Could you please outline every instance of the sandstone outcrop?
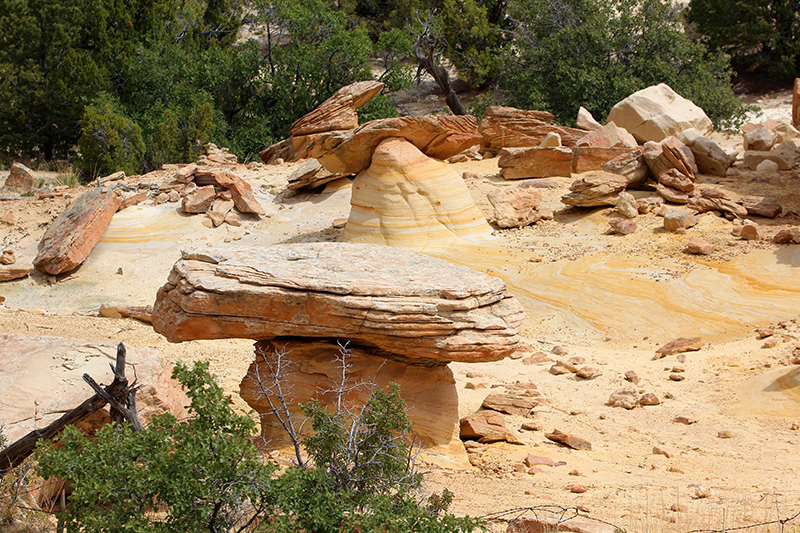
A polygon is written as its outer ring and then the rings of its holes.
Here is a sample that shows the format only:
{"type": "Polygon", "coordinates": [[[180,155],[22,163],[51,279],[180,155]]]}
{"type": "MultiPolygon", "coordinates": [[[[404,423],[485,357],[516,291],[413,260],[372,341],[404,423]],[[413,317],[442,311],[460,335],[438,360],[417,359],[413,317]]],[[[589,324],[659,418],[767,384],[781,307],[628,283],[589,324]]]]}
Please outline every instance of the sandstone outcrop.
{"type": "MultiPolygon", "coordinates": [[[[99,383],[109,384],[113,379],[109,364],[113,364],[116,358],[116,346],[83,339],[70,339],[56,337],[0,334],[0,375],[4,376],[0,383],[0,424],[6,437],[12,442],[33,430],[47,425],[92,396],[93,391],[80,377],[86,372],[99,383]]],[[[160,352],[150,348],[143,349],[127,347],[127,364],[136,369],[136,379],[141,386],[136,397],[137,408],[142,421],[146,426],[154,414],[170,412],[179,417],[186,415],[184,407],[189,403],[178,383],[170,378],[171,366],[165,364],[160,352]]],[[[81,429],[96,428],[111,421],[107,411],[101,409],[80,424],[81,429]]],[[[134,374],[130,369],[127,373],[132,378],[134,374]]]]}
{"type": "Polygon", "coordinates": [[[478,132],[476,118],[470,115],[456,116],[411,116],[374,120],[352,130],[320,134],[309,147],[309,156],[317,159],[327,169],[333,173],[356,174],[369,167],[374,151],[381,142],[390,137],[399,137],[409,141],[427,156],[443,160],[461,152],[479,142],[481,137],[478,132]]]}
{"type": "Polygon", "coordinates": [[[121,205],[121,201],[118,195],[100,188],[95,188],[87,192],[74,201],[48,228],[38,246],[38,254],[33,262],[36,269],[49,274],[55,275],[72,270],[84,262],[102,236],[108,224],[121,205]]]}
{"type": "Polygon", "coordinates": [[[524,317],[522,306],[508,292],[500,279],[437,259],[388,247],[353,243],[278,244],[268,247],[228,246],[185,251],[170,273],[168,281],[158,292],[153,314],[153,328],[173,342],[218,338],[270,339],[281,336],[340,339],[413,360],[480,362],[501,359],[513,353],[519,343],[519,328],[524,317]]]}
{"type": "Polygon", "coordinates": [[[710,132],[713,126],[712,122],[701,108],[678,94],[667,85],[662,83],[636,92],[615,105],[609,113],[607,120],[629,131],[640,144],[649,141],[659,142],[670,136],[676,136],[686,129],[695,128],[703,134],[710,132]]]}
{"type": "Polygon", "coordinates": [[[448,242],[455,238],[465,238],[490,235],[491,228],[474,202],[462,178],[446,164],[428,157],[409,141],[397,138],[388,138],[375,149],[370,167],[357,176],[352,186],[351,211],[342,237],[345,241],[380,244],[418,250],[437,243],[448,242]]]}
{"type": "Polygon", "coordinates": [[[590,207],[610,205],[615,206],[617,202],[619,192],[623,191],[627,184],[625,177],[618,174],[614,174],[602,171],[583,173],[570,187],[571,192],[563,196],[561,200],[565,205],[580,207],[590,207]]]}
{"type": "Polygon", "coordinates": [[[515,179],[540,178],[555,176],[569,177],[572,173],[574,152],[566,147],[542,148],[538,147],[522,147],[502,148],[498,162],[503,177],[508,180],[515,179]]]}
{"type": "Polygon", "coordinates": [[[556,126],[553,120],[554,116],[548,112],[531,110],[522,110],[510,107],[496,106],[487,107],[487,109],[478,129],[482,136],[481,145],[481,153],[491,152],[496,154],[503,148],[528,147],[538,147],[549,133],[559,133],[562,145],[569,147],[575,146],[576,140],[586,134],[586,130],[556,126]]]}
{"type": "Polygon", "coordinates": [[[361,81],[342,87],[318,107],[294,122],[290,129],[290,133],[294,137],[316,133],[354,129],[358,126],[358,117],[356,111],[371,100],[377,94],[381,91],[384,86],[383,82],[373,81],[361,81]]]}
{"type": "Polygon", "coordinates": [[[240,396],[261,415],[262,437],[267,441],[275,442],[286,437],[270,408],[269,399],[277,406],[271,371],[277,362],[277,354],[281,355],[282,363],[291,377],[283,384],[285,392],[291,396],[290,414],[298,421],[304,418],[299,404],[317,398],[324,406],[334,401],[334,390],[342,385],[342,361],[336,359],[345,353],[348,367],[344,387],[347,391],[342,400],[349,406],[363,405],[375,387],[385,390],[391,382],[399,385],[401,396],[409,407],[408,415],[416,436],[424,447],[449,445],[458,438],[458,397],[452,372],[447,365],[426,366],[393,361],[359,348],[341,348],[337,343],[321,340],[278,339],[270,341],[259,341],[256,345],[256,356],[240,386],[240,396]]]}

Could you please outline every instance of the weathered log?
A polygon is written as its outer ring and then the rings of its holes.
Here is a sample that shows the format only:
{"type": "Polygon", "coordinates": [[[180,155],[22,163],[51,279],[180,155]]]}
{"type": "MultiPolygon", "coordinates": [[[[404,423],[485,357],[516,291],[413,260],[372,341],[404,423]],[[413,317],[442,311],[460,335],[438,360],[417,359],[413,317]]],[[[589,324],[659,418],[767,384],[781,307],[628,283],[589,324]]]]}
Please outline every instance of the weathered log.
{"type": "Polygon", "coordinates": [[[102,408],[109,402],[113,406],[119,415],[114,417],[119,424],[126,419],[135,431],[142,429],[142,425],[139,419],[135,404],[135,394],[137,387],[128,387],[128,381],[124,374],[126,353],[123,343],[118,344],[116,364],[112,369],[115,377],[111,384],[102,389],[88,374],[84,374],[83,379],[95,390],[95,394],[75,408],[44,428],[32,431],[4,449],[0,451],[0,478],[19,465],[32,454],[38,441],[42,439],[52,439],[68,425],[77,423],[102,408]]]}

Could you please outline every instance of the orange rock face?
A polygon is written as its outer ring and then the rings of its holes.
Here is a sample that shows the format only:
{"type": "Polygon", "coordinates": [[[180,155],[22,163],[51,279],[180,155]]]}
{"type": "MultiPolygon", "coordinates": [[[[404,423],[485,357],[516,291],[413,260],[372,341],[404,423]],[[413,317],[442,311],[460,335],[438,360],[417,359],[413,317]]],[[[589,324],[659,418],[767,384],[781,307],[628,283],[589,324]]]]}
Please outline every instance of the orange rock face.
{"type": "Polygon", "coordinates": [[[443,160],[457,154],[479,142],[481,137],[478,132],[476,118],[470,115],[461,116],[410,116],[376,120],[367,123],[353,130],[340,132],[333,132],[318,136],[308,148],[308,155],[317,159],[332,173],[357,173],[369,167],[374,150],[384,140],[391,137],[399,137],[407,140],[428,156],[443,160]]]}
{"type": "Polygon", "coordinates": [[[121,205],[121,199],[113,192],[105,192],[101,189],[92,189],[81,196],[51,224],[39,244],[39,251],[33,263],[38,270],[54,275],[69,271],[83,263],[102,236],[108,224],[121,205]]]}
{"type": "Polygon", "coordinates": [[[492,230],[475,204],[462,178],[445,164],[427,157],[408,140],[391,138],[382,142],[375,150],[370,167],[357,176],[353,184],[350,215],[343,236],[346,241],[380,244],[417,250],[439,242],[449,242],[458,237],[489,236],[492,230]]]}
{"type": "MultiPolygon", "coordinates": [[[[424,447],[447,446],[457,439],[458,397],[452,372],[447,365],[425,366],[392,361],[358,348],[348,348],[346,392],[343,399],[347,407],[357,409],[364,405],[375,387],[385,390],[391,382],[399,385],[401,397],[410,408],[408,414],[414,432],[424,447]]],[[[256,344],[256,356],[240,386],[240,396],[261,415],[262,437],[273,445],[286,440],[287,436],[272,413],[269,403],[269,398],[276,406],[271,368],[275,368],[278,353],[282,353],[282,361],[291,378],[281,385],[290,389],[293,404],[289,406],[294,421],[305,419],[299,404],[316,398],[324,405],[330,405],[335,399],[334,389],[341,384],[342,366],[336,359],[342,355],[340,345],[330,341],[278,339],[272,341],[261,341],[256,344]]]]}
{"type": "Polygon", "coordinates": [[[519,328],[524,318],[522,306],[506,289],[503,281],[471,269],[426,256],[383,246],[326,242],[320,243],[275,245],[266,247],[230,245],[185,251],[170,273],[168,282],[158,292],[153,314],[153,328],[173,342],[218,338],[270,339],[281,336],[340,339],[418,361],[453,361],[474,362],[499,360],[512,353],[519,344],[519,328]]]}

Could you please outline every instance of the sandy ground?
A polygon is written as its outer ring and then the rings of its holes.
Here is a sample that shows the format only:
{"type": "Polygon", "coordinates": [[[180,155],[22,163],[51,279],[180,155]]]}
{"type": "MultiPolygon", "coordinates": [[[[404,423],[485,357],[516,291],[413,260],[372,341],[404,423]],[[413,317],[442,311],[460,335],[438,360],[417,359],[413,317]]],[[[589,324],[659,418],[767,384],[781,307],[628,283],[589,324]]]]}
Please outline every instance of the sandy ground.
{"type": "MultiPolygon", "coordinates": [[[[544,205],[555,210],[555,219],[522,229],[496,231],[493,239],[424,251],[499,276],[527,309],[522,338],[532,351],[543,351],[547,359],[534,365],[512,358],[493,363],[451,365],[456,375],[461,416],[474,413],[493,387],[532,381],[547,401],[530,418],[504,417],[524,445],[490,444],[469,453],[475,468],[448,467],[430,457],[421,460],[429,492],[447,488],[455,493],[454,513],[511,517],[527,508],[557,512],[568,507],[632,532],[719,529],[750,525],[795,515],[800,509],[800,424],[800,366],[787,364],[800,339],[800,246],[744,241],[731,236],[732,223],[708,213],[684,235],[663,232],[661,219],[653,215],[638,216],[636,233],[624,237],[607,234],[608,220],[617,216],[613,208],[565,210],[560,200],[572,180],[551,178],[551,188],[543,188],[544,205]],[[655,393],[661,404],[628,410],[605,405],[612,391],[631,385],[624,377],[629,370],[639,375],[638,391],[655,393]],[[654,360],[655,349],[678,336],[704,338],[701,351],[654,360]],[[593,380],[549,373],[554,360],[576,356],[599,373],[593,380]],[[592,451],[572,451],[545,438],[554,428],[590,440],[592,451]],[[685,253],[686,240],[699,234],[717,246],[712,256],[698,257],[685,253]],[[517,470],[527,453],[552,458],[556,466],[544,466],[534,475],[517,470]],[[773,325],[772,348],[755,333],[756,328],[773,325]],[[540,430],[520,430],[525,421],[536,422],[540,430]],[[673,421],[682,416],[696,421],[688,425],[673,421]],[[563,347],[567,355],[554,355],[555,346],[563,347]]],[[[117,214],[88,260],[73,274],[56,278],[35,273],[26,279],[0,284],[0,332],[89,338],[158,349],[168,361],[208,360],[215,376],[237,402],[238,385],[252,359],[252,341],[196,341],[172,345],[141,321],[96,317],[100,304],[150,305],[182,249],[234,241],[259,245],[339,239],[341,231],[332,224],[349,213],[350,180],[335,181],[322,192],[292,195],[285,192],[286,177],[298,164],[254,165],[243,174],[268,212],[265,217],[246,219],[242,227],[206,228],[201,217],[179,215],[175,204],[134,206],[117,214]]],[[[2,197],[0,215],[14,214],[14,223],[0,226],[1,247],[15,247],[19,261],[32,259],[45,228],[82,190],[67,190],[60,196],[42,199],[2,197]]],[[[733,195],[754,194],[778,197],[785,209],[800,213],[800,178],[796,170],[764,175],[736,168],[725,178],[700,177],[703,185],[721,187],[733,195]]],[[[496,159],[453,164],[453,171],[477,174],[467,184],[478,206],[490,217],[486,193],[494,188],[518,186],[498,178],[496,159]]],[[[785,93],[761,101],[769,118],[786,118],[785,93]]],[[[797,227],[797,220],[755,218],[770,239],[778,230],[797,227]]],[[[127,178],[129,185],[157,183],[164,175],[127,178]]],[[[717,141],[733,146],[742,139],[721,137],[717,141]]],[[[797,520],[787,523],[785,531],[800,530],[797,520]]],[[[780,531],[777,524],[754,531],[780,531]]],[[[500,521],[492,530],[505,531],[500,521]]]]}

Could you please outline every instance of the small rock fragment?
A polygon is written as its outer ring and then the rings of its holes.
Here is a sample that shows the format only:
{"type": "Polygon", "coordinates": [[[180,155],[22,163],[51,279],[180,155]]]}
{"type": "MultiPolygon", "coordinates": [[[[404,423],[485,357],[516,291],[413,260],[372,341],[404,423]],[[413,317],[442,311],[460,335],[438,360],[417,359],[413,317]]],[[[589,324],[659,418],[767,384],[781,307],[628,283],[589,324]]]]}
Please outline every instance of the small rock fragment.
{"type": "Polygon", "coordinates": [[[734,433],[729,430],[721,430],[720,432],[719,430],[717,437],[721,439],[729,439],[734,437],[734,433]]]}
{"type": "Polygon", "coordinates": [[[575,450],[585,450],[592,451],[592,444],[587,440],[574,435],[564,433],[558,430],[554,430],[553,432],[545,435],[549,440],[563,444],[575,450]]]}
{"type": "Polygon", "coordinates": [[[686,416],[678,416],[673,419],[673,423],[677,423],[686,425],[690,425],[696,423],[697,421],[694,417],[686,416]]]}
{"type": "Polygon", "coordinates": [[[628,235],[633,233],[637,230],[637,225],[635,221],[629,219],[621,218],[616,218],[609,221],[610,229],[610,234],[628,235]]]}
{"type": "Polygon", "coordinates": [[[638,384],[639,380],[639,378],[635,371],[630,370],[625,372],[625,379],[630,382],[634,384],[638,384]]]}
{"type": "Polygon", "coordinates": [[[640,397],[638,401],[639,405],[646,406],[659,405],[660,401],[656,395],[652,393],[645,393],[640,397]]]}
{"type": "Polygon", "coordinates": [[[691,351],[696,351],[701,349],[703,345],[702,338],[698,337],[694,338],[685,338],[681,337],[668,343],[657,350],[654,359],[659,359],[665,356],[691,351]]]}
{"type": "Polygon", "coordinates": [[[688,240],[687,246],[687,252],[692,254],[703,255],[708,255],[712,253],[715,247],[709,242],[701,237],[693,237],[688,240]]]}

